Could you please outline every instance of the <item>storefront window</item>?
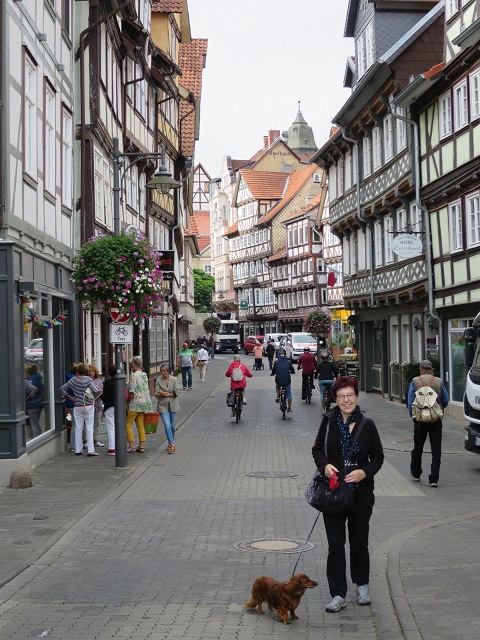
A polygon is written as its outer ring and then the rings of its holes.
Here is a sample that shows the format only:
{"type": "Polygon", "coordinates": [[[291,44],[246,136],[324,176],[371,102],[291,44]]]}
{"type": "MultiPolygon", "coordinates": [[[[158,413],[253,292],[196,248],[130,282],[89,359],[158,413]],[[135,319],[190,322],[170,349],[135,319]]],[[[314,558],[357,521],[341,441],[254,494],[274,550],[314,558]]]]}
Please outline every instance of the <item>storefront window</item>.
{"type": "Polygon", "coordinates": [[[465,344],[463,340],[463,333],[464,329],[471,325],[473,321],[467,320],[453,320],[449,322],[449,346],[450,364],[449,368],[450,374],[449,386],[450,400],[456,402],[463,403],[463,396],[465,389],[466,378],[467,370],[465,360],[465,344]]]}

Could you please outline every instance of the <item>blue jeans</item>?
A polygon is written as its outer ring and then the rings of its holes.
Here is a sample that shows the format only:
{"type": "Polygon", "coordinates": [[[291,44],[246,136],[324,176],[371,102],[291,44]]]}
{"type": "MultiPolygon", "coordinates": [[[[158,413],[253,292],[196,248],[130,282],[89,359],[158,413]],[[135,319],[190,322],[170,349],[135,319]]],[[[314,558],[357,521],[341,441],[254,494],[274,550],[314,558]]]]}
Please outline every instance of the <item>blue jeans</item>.
{"type": "Polygon", "coordinates": [[[184,389],[188,388],[187,387],[187,374],[188,376],[188,387],[192,389],[192,366],[181,367],[182,371],[182,384],[184,389]]]}
{"type": "Polygon", "coordinates": [[[165,433],[169,444],[174,444],[176,421],[176,412],[172,412],[168,411],[160,414],[163,422],[164,423],[165,433]]]}
{"type": "Polygon", "coordinates": [[[332,380],[320,380],[318,381],[320,390],[323,393],[327,387],[331,388],[333,386],[334,382],[333,378],[332,380]]]}

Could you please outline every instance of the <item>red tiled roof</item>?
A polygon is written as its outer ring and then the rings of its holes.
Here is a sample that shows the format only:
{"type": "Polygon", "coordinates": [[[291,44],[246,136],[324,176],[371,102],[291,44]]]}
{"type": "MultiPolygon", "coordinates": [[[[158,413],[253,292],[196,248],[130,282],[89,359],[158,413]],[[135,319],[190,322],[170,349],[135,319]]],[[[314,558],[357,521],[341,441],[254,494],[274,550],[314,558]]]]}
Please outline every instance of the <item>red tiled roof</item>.
{"type": "Polygon", "coordinates": [[[232,235],[238,232],[238,221],[237,221],[227,229],[224,235],[224,236],[231,235],[232,235]]]}
{"type": "Polygon", "coordinates": [[[194,211],[190,217],[190,231],[196,236],[199,248],[201,252],[209,246],[211,242],[210,233],[210,211],[194,211]]]}
{"type": "Polygon", "coordinates": [[[152,3],[152,12],[167,13],[182,13],[183,8],[184,0],[154,0],[152,3]]]}
{"type": "Polygon", "coordinates": [[[245,166],[251,162],[248,160],[231,160],[231,166],[233,170],[240,169],[240,168],[245,166]]]}
{"type": "Polygon", "coordinates": [[[285,185],[290,174],[282,172],[257,171],[250,169],[239,170],[252,195],[255,199],[279,199],[282,197],[285,185]]]}
{"type": "Polygon", "coordinates": [[[444,61],[434,66],[426,72],[422,73],[425,79],[429,79],[433,77],[445,69],[445,65],[444,61]]]}
{"type": "Polygon", "coordinates": [[[301,169],[287,175],[289,178],[286,188],[285,193],[280,201],[265,214],[256,224],[258,225],[270,221],[294,196],[318,168],[317,164],[313,164],[303,169],[301,169]]]}
{"type": "Polygon", "coordinates": [[[284,247],[283,248],[276,252],[276,253],[266,260],[266,262],[271,262],[279,259],[287,255],[287,249],[288,248],[284,247]]]}
{"type": "MultiPolygon", "coordinates": [[[[202,89],[202,74],[205,63],[205,59],[207,54],[208,40],[204,39],[192,39],[190,42],[180,43],[179,50],[179,65],[182,72],[181,84],[185,89],[194,94],[195,98],[199,101],[201,97],[202,89]]],[[[195,135],[195,111],[190,103],[184,100],[180,100],[180,107],[182,154],[190,157],[194,155],[195,135]]]]}
{"type": "Polygon", "coordinates": [[[324,190],[318,194],[308,203],[299,209],[294,212],[283,221],[286,222],[297,217],[302,214],[306,213],[312,209],[316,206],[320,204],[324,196],[324,190]]]}

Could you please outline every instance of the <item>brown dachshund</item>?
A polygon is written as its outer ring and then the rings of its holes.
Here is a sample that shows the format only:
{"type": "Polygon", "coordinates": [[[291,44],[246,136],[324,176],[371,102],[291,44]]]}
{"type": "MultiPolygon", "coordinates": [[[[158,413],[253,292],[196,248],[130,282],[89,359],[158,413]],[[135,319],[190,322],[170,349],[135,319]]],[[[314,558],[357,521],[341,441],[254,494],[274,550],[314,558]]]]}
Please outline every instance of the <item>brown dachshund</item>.
{"type": "Polygon", "coordinates": [[[257,578],[253,583],[251,599],[245,604],[246,608],[257,608],[258,614],[263,614],[262,602],[266,601],[270,611],[275,611],[278,619],[285,624],[291,624],[288,620],[288,612],[290,611],[291,619],[298,619],[295,611],[306,589],[316,587],[318,583],[312,580],[304,574],[297,574],[285,582],[280,582],[270,577],[264,576],[257,578]]]}

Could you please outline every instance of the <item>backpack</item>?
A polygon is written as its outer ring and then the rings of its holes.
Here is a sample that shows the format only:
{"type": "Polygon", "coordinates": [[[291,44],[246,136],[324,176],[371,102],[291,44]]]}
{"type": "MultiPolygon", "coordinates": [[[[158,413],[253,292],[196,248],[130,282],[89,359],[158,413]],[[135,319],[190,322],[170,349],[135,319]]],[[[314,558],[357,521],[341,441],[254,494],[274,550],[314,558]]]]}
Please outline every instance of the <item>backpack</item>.
{"type": "Polygon", "coordinates": [[[241,382],[243,379],[244,375],[240,365],[233,369],[231,376],[233,381],[237,382],[241,382]]]}
{"type": "MultiPolygon", "coordinates": [[[[432,423],[442,419],[443,415],[443,409],[438,400],[438,395],[430,385],[423,385],[424,381],[420,375],[419,379],[422,386],[416,389],[414,401],[412,407],[412,416],[415,421],[423,423],[432,423]]],[[[430,379],[430,383],[433,379],[433,375],[430,379]]]]}

